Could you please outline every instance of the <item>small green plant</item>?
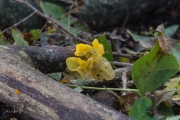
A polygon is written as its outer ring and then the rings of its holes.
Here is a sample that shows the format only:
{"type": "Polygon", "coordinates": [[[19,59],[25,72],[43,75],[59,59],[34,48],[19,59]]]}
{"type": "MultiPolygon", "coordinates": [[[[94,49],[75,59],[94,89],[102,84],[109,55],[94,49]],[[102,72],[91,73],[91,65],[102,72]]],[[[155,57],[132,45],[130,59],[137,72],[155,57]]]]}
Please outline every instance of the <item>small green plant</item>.
{"type": "Polygon", "coordinates": [[[139,91],[141,98],[138,99],[134,104],[130,112],[130,116],[138,120],[143,119],[149,120],[153,120],[166,117],[172,112],[172,105],[171,101],[172,97],[177,90],[175,89],[171,90],[167,90],[155,91],[161,84],[166,82],[174,75],[179,71],[179,66],[178,62],[176,58],[172,53],[171,46],[169,42],[169,38],[166,36],[163,23],[157,27],[157,28],[155,32],[157,32],[157,39],[155,47],[147,54],[142,57],[135,62],[132,69],[132,78],[135,84],[139,91]],[[145,96],[149,91],[149,95],[150,99],[145,96]],[[166,111],[171,111],[168,115],[166,111]],[[153,114],[155,117],[151,116],[149,113],[153,114]],[[153,95],[152,96],[150,92],[154,92],[153,95]],[[152,101],[152,97],[153,99],[155,101],[152,101]]]}

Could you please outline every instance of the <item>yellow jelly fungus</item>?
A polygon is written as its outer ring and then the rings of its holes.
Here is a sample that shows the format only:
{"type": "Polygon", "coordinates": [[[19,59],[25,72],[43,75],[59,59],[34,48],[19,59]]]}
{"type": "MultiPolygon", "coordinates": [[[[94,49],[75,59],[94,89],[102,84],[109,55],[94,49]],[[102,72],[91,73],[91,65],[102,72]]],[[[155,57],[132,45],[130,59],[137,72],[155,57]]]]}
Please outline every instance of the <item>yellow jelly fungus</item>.
{"type": "Polygon", "coordinates": [[[108,80],[112,80],[115,76],[115,74],[112,68],[110,63],[108,62],[106,58],[102,57],[101,58],[98,62],[97,61],[94,65],[94,68],[92,70],[92,74],[95,79],[101,81],[104,79],[108,80]]]}
{"type": "Polygon", "coordinates": [[[102,54],[96,49],[92,47],[91,51],[89,52],[93,55],[90,56],[93,58],[94,62],[98,62],[99,60],[102,56],[102,54]]]}
{"type": "Polygon", "coordinates": [[[81,44],[83,43],[76,45],[76,52],[74,54],[77,56],[83,56],[88,52],[90,51],[91,47],[91,46],[87,44],[81,44]]]}
{"type": "Polygon", "coordinates": [[[92,69],[94,66],[94,60],[91,56],[89,59],[88,57],[86,64],[85,62],[85,66],[86,66],[90,69],[92,69]]]}
{"type": "Polygon", "coordinates": [[[92,55],[91,54],[92,58],[93,56],[94,62],[98,62],[99,60],[102,56],[103,53],[104,55],[104,49],[103,45],[99,43],[97,39],[93,39],[95,40],[92,42],[92,50],[91,48],[90,52],[92,55]]]}
{"type": "Polygon", "coordinates": [[[107,59],[102,56],[103,53],[104,55],[104,49],[103,45],[99,43],[97,39],[94,39],[93,43],[92,41],[92,46],[91,46],[87,44],[80,44],[76,45],[76,51],[74,54],[79,57],[70,57],[66,59],[66,66],[67,64],[66,72],[64,72],[66,79],[70,79],[73,77],[80,79],[84,79],[93,77],[95,79],[101,81],[104,79],[107,80],[112,80],[115,76],[114,72],[110,64],[107,60],[107,59]]]}
{"type": "Polygon", "coordinates": [[[75,77],[81,79],[85,79],[87,72],[87,66],[85,66],[86,61],[83,60],[79,58],[75,57],[71,57],[66,59],[66,63],[68,70],[73,72],[74,76],[75,77]]]}
{"type": "Polygon", "coordinates": [[[101,55],[104,54],[104,46],[103,45],[99,43],[97,39],[94,39],[93,43],[92,41],[93,48],[96,48],[97,50],[101,55]]]}

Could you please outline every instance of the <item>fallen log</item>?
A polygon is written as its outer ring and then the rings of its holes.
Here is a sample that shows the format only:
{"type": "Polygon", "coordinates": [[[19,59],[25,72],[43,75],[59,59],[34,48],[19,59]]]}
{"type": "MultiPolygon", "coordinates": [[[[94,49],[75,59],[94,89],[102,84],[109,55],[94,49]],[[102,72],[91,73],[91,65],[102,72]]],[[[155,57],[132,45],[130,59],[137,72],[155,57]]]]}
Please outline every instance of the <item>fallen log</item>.
{"type": "MultiPolygon", "coordinates": [[[[50,78],[41,72],[40,72],[31,66],[36,65],[32,61],[31,62],[32,58],[27,56],[32,52],[32,46],[27,47],[7,46],[0,46],[0,67],[1,65],[0,74],[0,100],[10,106],[17,108],[34,119],[37,120],[85,120],[83,119],[90,120],[132,120],[129,117],[121,113],[110,108],[95,101],[90,98],[83,95],[77,92],[50,78]],[[28,64],[29,61],[32,64],[28,64]],[[31,60],[26,60],[30,58],[31,60]]],[[[64,54],[65,58],[72,54],[65,55],[71,50],[70,48],[63,51],[63,48],[59,48],[61,54],[64,54]]],[[[43,48],[33,47],[34,51],[37,50],[41,51],[46,49],[43,48]]],[[[65,60],[61,62],[65,64],[65,60]]]]}

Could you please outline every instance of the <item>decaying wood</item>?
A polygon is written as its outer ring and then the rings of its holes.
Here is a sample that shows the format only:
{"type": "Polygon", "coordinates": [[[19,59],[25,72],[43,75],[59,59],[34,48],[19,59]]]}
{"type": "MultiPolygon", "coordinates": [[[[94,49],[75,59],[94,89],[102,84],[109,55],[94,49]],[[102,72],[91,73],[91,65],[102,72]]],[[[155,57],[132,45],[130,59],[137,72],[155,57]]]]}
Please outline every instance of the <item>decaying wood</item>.
{"type": "Polygon", "coordinates": [[[44,73],[48,73],[59,72],[65,71],[64,70],[66,66],[66,58],[71,57],[69,56],[74,56],[75,49],[70,47],[58,47],[54,46],[48,47],[43,47],[31,46],[27,47],[19,46],[11,46],[11,49],[13,49],[17,51],[19,55],[20,56],[22,57],[24,61],[25,61],[33,67],[44,73]]]}
{"type": "MultiPolygon", "coordinates": [[[[8,105],[13,106],[17,108],[28,115],[36,120],[130,120],[130,118],[125,115],[121,113],[96,102],[93,100],[77,92],[50,78],[44,74],[32,67],[32,65],[27,64],[24,60],[27,54],[24,54],[24,51],[29,50],[24,48],[22,53],[22,49],[17,49],[13,46],[0,46],[0,67],[1,65],[0,74],[0,101],[4,102],[8,105]],[[17,92],[18,89],[20,93],[17,92]]],[[[64,52],[68,53],[68,50],[64,52]]]]}

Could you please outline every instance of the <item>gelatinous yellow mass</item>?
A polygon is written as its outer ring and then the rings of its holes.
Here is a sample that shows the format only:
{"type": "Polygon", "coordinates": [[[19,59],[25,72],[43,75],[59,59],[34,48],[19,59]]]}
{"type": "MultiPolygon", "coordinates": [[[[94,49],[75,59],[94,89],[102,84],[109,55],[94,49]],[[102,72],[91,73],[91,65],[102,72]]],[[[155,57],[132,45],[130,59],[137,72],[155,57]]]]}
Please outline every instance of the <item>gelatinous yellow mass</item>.
{"type": "Polygon", "coordinates": [[[102,57],[101,58],[99,61],[94,64],[94,68],[92,70],[92,74],[95,79],[101,81],[104,79],[108,80],[112,80],[115,76],[115,74],[110,63],[108,62],[106,58],[102,57]]]}
{"type": "Polygon", "coordinates": [[[79,57],[70,57],[66,59],[66,66],[67,64],[66,72],[65,76],[69,78],[72,76],[79,79],[84,79],[89,78],[93,76],[96,80],[102,81],[103,79],[108,80],[112,80],[115,76],[114,72],[110,64],[107,60],[107,59],[102,56],[103,53],[104,55],[104,49],[103,45],[99,43],[97,39],[94,39],[93,43],[92,41],[92,46],[91,46],[87,44],[80,44],[76,45],[76,51],[74,54],[79,57]],[[70,74],[69,75],[69,76],[66,75],[70,74]]]}
{"type": "Polygon", "coordinates": [[[94,39],[93,43],[92,41],[92,47],[90,53],[91,53],[93,58],[95,62],[99,61],[99,60],[102,56],[103,53],[104,55],[104,49],[103,45],[99,43],[97,39],[94,39]]]}
{"type": "Polygon", "coordinates": [[[93,43],[92,41],[93,48],[97,49],[97,50],[101,55],[104,54],[104,46],[103,45],[99,43],[97,39],[94,39],[93,43]]]}
{"type": "Polygon", "coordinates": [[[82,44],[77,44],[76,46],[76,50],[74,54],[77,56],[83,56],[90,51],[91,47],[91,46],[87,44],[84,44],[80,43],[82,44]]]}
{"type": "Polygon", "coordinates": [[[85,79],[85,78],[87,74],[87,66],[84,66],[86,62],[86,61],[83,60],[79,58],[75,57],[70,57],[66,59],[66,64],[69,71],[72,71],[72,73],[74,76],[75,77],[81,79],[85,79]]]}

